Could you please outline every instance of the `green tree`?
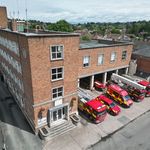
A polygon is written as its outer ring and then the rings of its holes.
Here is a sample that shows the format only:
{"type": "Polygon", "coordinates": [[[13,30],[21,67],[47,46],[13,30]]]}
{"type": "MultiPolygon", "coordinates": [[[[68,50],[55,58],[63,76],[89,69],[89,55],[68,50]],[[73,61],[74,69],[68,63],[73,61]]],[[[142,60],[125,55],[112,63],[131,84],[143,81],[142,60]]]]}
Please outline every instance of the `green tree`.
{"type": "Polygon", "coordinates": [[[91,39],[90,35],[88,34],[81,36],[81,40],[86,41],[90,41],[91,39]]]}
{"type": "Polygon", "coordinates": [[[57,22],[56,23],[54,27],[54,30],[57,31],[70,32],[74,31],[73,30],[71,24],[70,25],[67,21],[63,20],[61,20],[57,22]]]}

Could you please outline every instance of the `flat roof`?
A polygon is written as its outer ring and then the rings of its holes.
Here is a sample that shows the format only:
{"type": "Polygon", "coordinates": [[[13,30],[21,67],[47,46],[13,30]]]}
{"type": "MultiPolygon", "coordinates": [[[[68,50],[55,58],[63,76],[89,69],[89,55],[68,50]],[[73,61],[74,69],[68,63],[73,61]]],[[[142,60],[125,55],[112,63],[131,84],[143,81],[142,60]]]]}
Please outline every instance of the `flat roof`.
{"type": "Polygon", "coordinates": [[[83,41],[80,43],[80,47],[81,49],[84,48],[92,48],[93,46],[93,48],[105,46],[108,46],[108,44],[104,44],[100,43],[96,40],[93,40],[84,42],[83,41]]]}
{"type": "Polygon", "coordinates": [[[66,32],[62,32],[50,31],[43,31],[33,32],[29,31],[31,32],[20,32],[23,34],[27,36],[68,36],[66,35],[70,36],[68,35],[75,36],[79,36],[79,34],[75,33],[66,32]]]}
{"type": "Polygon", "coordinates": [[[141,45],[136,49],[134,49],[136,50],[132,53],[140,56],[142,56],[150,58],[150,45],[146,44],[148,45],[144,44],[146,45],[141,45]]]}
{"type": "Polygon", "coordinates": [[[100,40],[96,40],[84,41],[80,41],[80,49],[87,49],[92,48],[107,47],[116,46],[119,45],[117,46],[126,45],[132,45],[130,44],[134,45],[133,44],[132,42],[128,42],[116,41],[110,40],[98,39],[100,40]]]}
{"type": "Polygon", "coordinates": [[[52,31],[46,31],[36,30],[38,31],[34,30],[29,30],[28,32],[24,32],[12,31],[9,29],[1,29],[1,30],[17,34],[22,35],[24,35],[28,37],[48,37],[63,36],[77,36],[81,35],[77,33],[67,32],[52,31]]]}

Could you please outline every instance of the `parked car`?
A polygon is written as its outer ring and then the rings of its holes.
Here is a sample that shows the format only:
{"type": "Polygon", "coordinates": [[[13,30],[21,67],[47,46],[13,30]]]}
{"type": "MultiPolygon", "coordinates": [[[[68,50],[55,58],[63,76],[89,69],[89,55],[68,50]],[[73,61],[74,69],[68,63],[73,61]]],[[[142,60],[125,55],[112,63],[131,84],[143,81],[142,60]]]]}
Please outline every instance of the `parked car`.
{"type": "Polygon", "coordinates": [[[103,95],[98,96],[98,100],[100,101],[107,106],[107,110],[113,115],[118,115],[121,111],[120,107],[112,100],[107,97],[106,96],[102,94],[103,95]]]}

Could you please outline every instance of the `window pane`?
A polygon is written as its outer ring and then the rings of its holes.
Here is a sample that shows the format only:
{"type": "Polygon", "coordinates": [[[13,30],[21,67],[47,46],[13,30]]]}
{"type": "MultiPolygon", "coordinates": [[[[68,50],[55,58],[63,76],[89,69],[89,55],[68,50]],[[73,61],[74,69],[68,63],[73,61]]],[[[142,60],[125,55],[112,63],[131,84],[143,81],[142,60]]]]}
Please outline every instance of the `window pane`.
{"type": "Polygon", "coordinates": [[[61,53],[57,53],[57,58],[62,58],[62,54],[61,53]]]}
{"type": "Polygon", "coordinates": [[[56,73],[56,69],[52,69],[52,74],[55,74],[56,73]]]}
{"type": "Polygon", "coordinates": [[[56,53],[52,53],[52,59],[55,59],[56,57],[56,53]]]}
{"type": "Polygon", "coordinates": [[[59,73],[62,72],[62,68],[58,68],[58,71],[59,73]]]}
{"type": "Polygon", "coordinates": [[[123,51],[122,54],[122,59],[126,59],[127,55],[127,51],[123,51]]]}
{"type": "Polygon", "coordinates": [[[116,57],[116,53],[114,52],[112,53],[111,54],[111,61],[114,61],[116,57]]]}
{"type": "Polygon", "coordinates": [[[57,98],[57,94],[53,94],[53,98],[57,98]]]}
{"type": "Polygon", "coordinates": [[[58,92],[58,97],[62,96],[62,92],[60,92],[59,94],[58,92]]]}
{"type": "Polygon", "coordinates": [[[52,49],[52,52],[56,52],[56,49],[53,45],[51,49],[52,49]]]}
{"type": "Polygon", "coordinates": [[[55,73],[53,76],[52,74],[52,79],[57,79],[57,77],[55,73]]]}
{"type": "Polygon", "coordinates": [[[89,57],[87,56],[85,56],[83,62],[84,63],[88,63],[89,61],[89,57]]]}
{"type": "Polygon", "coordinates": [[[62,74],[58,74],[57,78],[62,78],[62,74]]]}
{"type": "Polygon", "coordinates": [[[104,55],[102,54],[98,56],[98,64],[103,64],[103,61],[104,55]]]}
{"type": "Polygon", "coordinates": [[[56,93],[57,91],[57,89],[53,89],[53,93],[56,93]]]}
{"type": "Polygon", "coordinates": [[[58,87],[58,92],[62,91],[62,87],[60,87],[59,89],[58,87]]]}
{"type": "Polygon", "coordinates": [[[57,48],[57,52],[60,52],[61,54],[63,47],[62,46],[58,46],[57,48]]]}
{"type": "Polygon", "coordinates": [[[83,59],[83,66],[85,67],[89,66],[89,62],[90,58],[89,56],[84,56],[83,59]]]}
{"type": "Polygon", "coordinates": [[[89,66],[89,64],[87,63],[85,63],[84,66],[85,67],[89,66]]]}

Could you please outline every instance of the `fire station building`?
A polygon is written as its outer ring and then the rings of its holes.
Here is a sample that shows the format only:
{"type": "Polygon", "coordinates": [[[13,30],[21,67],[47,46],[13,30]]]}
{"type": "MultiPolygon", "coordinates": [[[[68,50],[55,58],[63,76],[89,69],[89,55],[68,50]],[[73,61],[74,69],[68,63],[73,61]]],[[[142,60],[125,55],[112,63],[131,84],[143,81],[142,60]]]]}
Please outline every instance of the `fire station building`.
{"type": "Polygon", "coordinates": [[[7,84],[10,91],[16,100],[22,111],[26,117],[32,128],[36,131],[40,128],[48,124],[51,128],[54,125],[62,123],[69,120],[69,116],[74,113],[78,114],[77,105],[78,101],[78,97],[77,93],[78,87],[87,86],[92,89],[95,80],[98,80],[104,83],[110,78],[111,74],[115,72],[120,74],[129,72],[128,71],[129,64],[132,51],[132,43],[112,41],[102,40],[96,40],[85,42],[80,42],[79,34],[72,33],[52,32],[38,31],[26,32],[15,32],[7,29],[6,19],[4,19],[4,25],[0,23],[1,28],[0,31],[0,70],[5,83],[7,84]]]}

